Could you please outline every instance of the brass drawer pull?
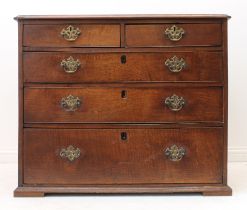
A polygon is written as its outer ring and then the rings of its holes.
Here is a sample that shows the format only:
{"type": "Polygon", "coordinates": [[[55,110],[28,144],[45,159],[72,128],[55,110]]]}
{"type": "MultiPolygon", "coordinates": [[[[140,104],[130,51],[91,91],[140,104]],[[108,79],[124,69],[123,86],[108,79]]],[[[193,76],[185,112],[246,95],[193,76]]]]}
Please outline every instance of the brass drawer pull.
{"type": "Polygon", "coordinates": [[[66,28],[62,29],[61,33],[60,33],[63,37],[65,40],[70,41],[74,41],[78,38],[81,33],[80,29],[78,28],[76,28],[71,25],[70,25],[66,28]]]}
{"type": "Polygon", "coordinates": [[[170,58],[165,61],[165,64],[171,72],[175,72],[174,73],[182,71],[184,67],[185,68],[186,67],[186,63],[184,59],[183,58],[179,58],[176,56],[174,56],[170,58]]]}
{"type": "Polygon", "coordinates": [[[173,41],[179,41],[183,36],[184,33],[185,35],[185,30],[183,28],[179,28],[175,25],[171,26],[170,28],[166,28],[165,33],[170,40],[173,41]]]}
{"type": "Polygon", "coordinates": [[[165,100],[165,104],[170,110],[174,111],[178,111],[182,109],[185,104],[185,101],[183,97],[180,97],[174,94],[171,96],[166,98],[165,100]]]}
{"type": "Polygon", "coordinates": [[[61,99],[61,103],[60,103],[62,108],[66,111],[75,111],[79,108],[81,104],[81,100],[78,97],[71,95],[68,96],[61,99]]]}
{"type": "Polygon", "coordinates": [[[166,156],[172,161],[180,161],[186,153],[185,149],[182,147],[179,148],[177,145],[173,145],[170,147],[166,148],[165,153],[166,156]]]}
{"type": "Polygon", "coordinates": [[[79,158],[80,154],[80,150],[79,148],[75,148],[71,145],[69,145],[66,149],[62,148],[64,149],[61,149],[60,153],[60,157],[62,158],[66,158],[70,161],[72,162],[73,161],[78,158],[79,158]]]}
{"type": "Polygon", "coordinates": [[[76,61],[71,55],[69,58],[62,60],[60,64],[62,68],[63,68],[66,73],[72,73],[76,72],[79,68],[81,64],[79,60],[77,59],[76,61]]]}

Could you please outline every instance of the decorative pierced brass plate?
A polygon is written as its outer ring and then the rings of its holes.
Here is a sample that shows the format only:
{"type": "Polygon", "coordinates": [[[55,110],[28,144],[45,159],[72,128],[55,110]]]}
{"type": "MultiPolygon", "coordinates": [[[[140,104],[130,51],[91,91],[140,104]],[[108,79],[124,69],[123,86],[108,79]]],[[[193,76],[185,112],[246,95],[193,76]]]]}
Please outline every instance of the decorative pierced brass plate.
{"type": "Polygon", "coordinates": [[[182,58],[179,59],[177,56],[174,56],[170,58],[165,61],[165,64],[171,72],[175,72],[174,73],[182,71],[182,69],[186,67],[186,63],[184,59],[182,58]]]}
{"type": "Polygon", "coordinates": [[[166,98],[165,100],[165,104],[170,110],[174,111],[178,111],[182,109],[185,104],[185,101],[183,97],[180,97],[174,94],[171,96],[166,98]]]}
{"type": "Polygon", "coordinates": [[[175,25],[171,26],[171,27],[166,29],[165,32],[165,33],[170,40],[173,41],[179,41],[182,37],[184,33],[185,35],[185,30],[183,28],[179,28],[175,25]]]}
{"type": "Polygon", "coordinates": [[[72,162],[73,161],[78,158],[79,158],[80,154],[80,150],[79,148],[75,148],[71,145],[69,145],[66,149],[62,148],[64,149],[61,149],[60,153],[60,157],[65,158],[66,158],[70,161],[72,162]]]}
{"type": "Polygon", "coordinates": [[[80,29],[78,28],[76,28],[71,25],[70,25],[66,28],[62,29],[61,33],[60,33],[63,37],[65,39],[68,41],[74,41],[78,38],[81,33],[80,29]]]}
{"type": "Polygon", "coordinates": [[[63,98],[62,98],[60,103],[62,108],[66,111],[73,111],[77,110],[80,106],[81,105],[81,101],[78,97],[71,95],[68,96],[63,98]]]}
{"type": "Polygon", "coordinates": [[[74,60],[74,59],[71,55],[70,57],[65,60],[65,59],[61,61],[60,65],[61,65],[66,73],[72,73],[76,72],[79,68],[81,64],[79,60],[77,59],[78,60],[74,60]]]}
{"type": "Polygon", "coordinates": [[[166,148],[165,153],[166,156],[172,161],[180,161],[182,159],[186,152],[184,148],[182,147],[179,148],[177,145],[173,145],[169,148],[170,147],[166,148]]]}

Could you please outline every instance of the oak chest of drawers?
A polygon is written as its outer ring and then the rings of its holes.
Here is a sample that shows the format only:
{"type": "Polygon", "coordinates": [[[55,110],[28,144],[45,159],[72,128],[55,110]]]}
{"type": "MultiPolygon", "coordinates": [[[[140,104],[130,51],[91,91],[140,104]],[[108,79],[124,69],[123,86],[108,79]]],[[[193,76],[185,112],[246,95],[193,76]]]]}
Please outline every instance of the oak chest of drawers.
{"type": "Polygon", "coordinates": [[[42,196],[47,193],[154,193],[199,192],[205,195],[231,195],[231,188],[227,186],[227,15],[141,15],[139,16],[18,16],[19,34],[19,184],[14,196],[42,196]]]}

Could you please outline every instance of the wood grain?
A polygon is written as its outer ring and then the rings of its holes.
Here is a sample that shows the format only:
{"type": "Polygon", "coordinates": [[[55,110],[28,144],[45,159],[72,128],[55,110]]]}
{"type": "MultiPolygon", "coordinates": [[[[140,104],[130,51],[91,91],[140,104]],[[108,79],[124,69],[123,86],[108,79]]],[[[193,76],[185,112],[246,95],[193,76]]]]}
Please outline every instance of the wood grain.
{"type": "Polygon", "coordinates": [[[105,25],[85,24],[81,25],[77,24],[72,26],[77,27],[81,30],[81,35],[74,41],[68,41],[63,38],[60,34],[60,32],[69,25],[62,24],[60,25],[25,25],[24,28],[23,46],[34,46],[39,47],[37,46],[48,47],[120,47],[120,25],[114,24],[116,25],[111,25],[103,24],[105,25]]]}
{"type": "Polygon", "coordinates": [[[227,27],[228,29],[227,23],[225,20],[223,23],[223,46],[224,52],[223,57],[224,81],[224,90],[223,94],[224,106],[223,111],[224,109],[223,117],[224,115],[224,143],[223,152],[224,150],[223,157],[223,183],[226,184],[227,184],[227,172],[228,154],[228,42],[227,27]]]}
{"type": "Polygon", "coordinates": [[[123,15],[20,15],[15,17],[14,19],[17,20],[25,20],[23,19],[30,20],[51,20],[53,19],[57,21],[60,20],[65,20],[63,21],[69,20],[73,20],[77,19],[81,20],[86,19],[91,20],[95,19],[98,20],[105,19],[109,20],[116,19],[121,19],[119,20],[126,19],[136,20],[143,19],[164,19],[162,20],[169,19],[181,19],[179,20],[188,19],[192,19],[196,20],[205,19],[226,19],[230,18],[230,16],[225,14],[134,14],[136,15],[130,14],[125,14],[127,15],[121,14],[123,15]]]}
{"type": "Polygon", "coordinates": [[[145,87],[139,88],[130,87],[126,86],[122,88],[112,88],[111,87],[100,87],[70,88],[25,88],[24,93],[24,123],[54,123],[58,122],[67,123],[95,122],[94,123],[114,122],[137,123],[157,122],[161,123],[172,122],[183,122],[216,121],[221,122],[223,109],[222,98],[222,88],[218,87],[210,87],[192,88],[188,87],[180,88],[176,87],[154,88],[145,87]],[[175,94],[183,97],[187,104],[178,112],[171,111],[165,104],[165,99],[175,94]],[[60,105],[61,99],[70,95],[78,97],[81,101],[81,106],[75,111],[69,112],[64,110],[60,105]],[[122,91],[126,91],[126,98],[121,98],[122,91]]]}
{"type": "Polygon", "coordinates": [[[185,185],[155,184],[147,184],[135,185],[131,184],[132,185],[83,185],[74,187],[66,186],[51,186],[47,187],[39,186],[31,186],[19,187],[15,190],[14,195],[16,197],[21,197],[38,196],[42,197],[49,193],[53,193],[59,194],[68,193],[95,194],[106,194],[104,193],[111,194],[115,193],[120,194],[132,193],[147,194],[154,193],[158,194],[165,193],[171,194],[176,193],[201,193],[204,195],[211,195],[209,196],[215,195],[232,196],[232,190],[229,186],[225,185],[199,185],[195,184],[191,185],[185,185]]]}
{"type": "Polygon", "coordinates": [[[92,83],[97,82],[137,82],[150,81],[154,82],[171,81],[209,81],[213,82],[222,81],[222,52],[206,51],[174,51],[176,52],[171,51],[163,53],[123,53],[75,53],[71,52],[65,53],[50,53],[28,52],[24,53],[23,59],[25,82],[52,83],[81,83],[88,82],[92,83]],[[179,59],[183,58],[186,63],[186,67],[180,72],[175,73],[170,71],[168,67],[165,65],[165,61],[171,58],[176,55],[179,59]],[[78,70],[74,73],[66,73],[60,64],[62,60],[65,60],[72,55],[74,60],[78,60],[81,64],[78,70]],[[122,65],[121,60],[122,55],[126,55],[126,63],[122,65]]]}
{"type": "Polygon", "coordinates": [[[19,20],[18,25],[18,186],[21,187],[23,183],[23,149],[24,123],[23,118],[24,120],[24,115],[23,111],[24,107],[24,82],[23,63],[23,50],[22,46],[23,32],[23,22],[19,20]]]}
{"type": "Polygon", "coordinates": [[[227,135],[228,113],[227,34],[227,15],[93,15],[62,16],[17,16],[19,28],[18,36],[19,70],[19,89],[18,186],[13,196],[43,196],[48,193],[157,193],[198,192],[204,195],[232,195],[232,190],[227,185],[227,135]],[[170,72],[164,64],[165,60],[174,55],[185,58],[187,67],[177,74],[170,72]],[[80,97],[82,103],[78,110],[71,112],[64,111],[60,105],[61,98],[70,94],[80,97]],[[185,148],[186,154],[180,162],[173,162],[164,155],[165,148],[174,144],[185,148]],[[66,74],[60,66],[60,61],[71,56],[81,61],[81,68],[74,74],[66,74]],[[171,111],[164,103],[165,98],[173,94],[181,96],[186,100],[185,106],[178,112],[171,111]],[[59,151],[71,144],[81,149],[81,156],[76,160],[71,162],[59,156],[59,151]],[[67,42],[60,34],[61,30],[69,24],[80,28],[81,34],[75,42],[67,42]],[[185,34],[180,41],[172,42],[164,35],[164,30],[173,25],[184,28],[185,34]],[[127,134],[126,141],[120,138],[122,131],[127,134]],[[126,56],[125,65],[119,61],[122,55],[126,56]]]}
{"type": "Polygon", "coordinates": [[[175,24],[152,24],[146,25],[139,24],[141,25],[126,25],[126,45],[129,47],[164,47],[171,46],[169,47],[178,46],[218,46],[222,44],[221,31],[221,24],[176,24],[175,25],[180,28],[182,27],[185,31],[185,35],[180,40],[175,42],[168,39],[165,34],[165,30],[170,27],[175,24]]]}
{"type": "Polygon", "coordinates": [[[25,129],[24,134],[24,163],[26,167],[24,169],[24,184],[101,184],[164,183],[222,183],[222,153],[221,148],[223,144],[222,134],[223,130],[220,128],[199,128],[189,129],[100,129],[68,130],[54,129],[50,130],[38,129],[25,129]],[[165,149],[175,144],[186,149],[186,154],[181,161],[175,162],[168,159],[164,153],[165,149]],[[62,148],[67,148],[70,144],[81,150],[81,154],[79,158],[71,162],[66,159],[61,158],[59,154],[62,148]],[[127,136],[127,140],[121,140],[120,136],[122,132],[126,132],[127,136]]]}

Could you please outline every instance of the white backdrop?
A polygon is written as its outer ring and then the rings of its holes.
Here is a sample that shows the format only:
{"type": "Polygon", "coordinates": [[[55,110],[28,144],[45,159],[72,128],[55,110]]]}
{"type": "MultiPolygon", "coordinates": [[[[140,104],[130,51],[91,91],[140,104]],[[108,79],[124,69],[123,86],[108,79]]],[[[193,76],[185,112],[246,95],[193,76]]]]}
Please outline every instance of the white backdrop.
{"type": "Polygon", "coordinates": [[[227,14],[232,16],[229,22],[229,157],[230,161],[247,161],[247,106],[247,52],[247,22],[246,1],[242,0],[206,0],[202,1],[194,0],[188,0],[184,1],[178,0],[88,0],[44,0],[40,1],[22,0],[8,0],[1,2],[0,15],[0,107],[0,162],[17,161],[17,63],[17,23],[13,19],[14,16],[19,15],[72,14],[171,14],[218,14],[227,14]]]}

